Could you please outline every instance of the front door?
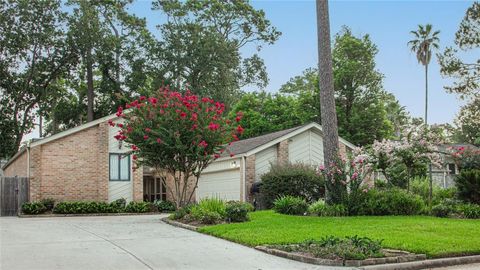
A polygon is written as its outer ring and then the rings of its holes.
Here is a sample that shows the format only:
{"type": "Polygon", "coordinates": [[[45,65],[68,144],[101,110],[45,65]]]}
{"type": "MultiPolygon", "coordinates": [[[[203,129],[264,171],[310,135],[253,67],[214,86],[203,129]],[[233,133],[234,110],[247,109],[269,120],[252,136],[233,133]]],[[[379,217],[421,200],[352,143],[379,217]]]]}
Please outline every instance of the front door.
{"type": "Polygon", "coordinates": [[[144,190],[144,201],[150,202],[154,202],[156,200],[166,200],[166,189],[161,177],[145,176],[144,177],[144,182],[143,180],[144,190]]]}

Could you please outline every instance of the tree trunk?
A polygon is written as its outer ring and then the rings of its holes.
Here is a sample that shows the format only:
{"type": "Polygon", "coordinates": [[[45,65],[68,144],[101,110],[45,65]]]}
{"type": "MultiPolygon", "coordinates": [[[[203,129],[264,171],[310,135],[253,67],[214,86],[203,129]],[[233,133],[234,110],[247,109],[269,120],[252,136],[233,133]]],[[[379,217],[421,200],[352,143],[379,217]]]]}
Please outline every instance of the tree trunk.
{"type": "Polygon", "coordinates": [[[91,49],[89,48],[86,53],[86,59],[87,81],[87,122],[93,121],[94,117],[93,112],[94,100],[94,96],[93,75],[93,65],[92,60],[91,49]]]}
{"type": "Polygon", "coordinates": [[[425,127],[428,123],[428,64],[426,64],[425,67],[425,120],[425,127]]]}
{"type": "Polygon", "coordinates": [[[39,138],[42,138],[43,136],[43,119],[41,113],[39,115],[39,138]]]}
{"type": "MultiPolygon", "coordinates": [[[[333,76],[332,60],[330,38],[330,31],[328,7],[328,0],[316,0],[317,14],[318,55],[319,59],[318,65],[319,69],[319,82],[321,109],[321,114],[323,133],[324,159],[324,163],[326,171],[329,172],[330,168],[330,164],[335,162],[338,154],[338,132],[336,111],[334,95],[333,76]]],[[[329,202],[331,197],[329,194],[328,185],[326,185],[325,192],[326,201],[329,202]]],[[[330,181],[327,178],[325,182],[330,181]]]]}

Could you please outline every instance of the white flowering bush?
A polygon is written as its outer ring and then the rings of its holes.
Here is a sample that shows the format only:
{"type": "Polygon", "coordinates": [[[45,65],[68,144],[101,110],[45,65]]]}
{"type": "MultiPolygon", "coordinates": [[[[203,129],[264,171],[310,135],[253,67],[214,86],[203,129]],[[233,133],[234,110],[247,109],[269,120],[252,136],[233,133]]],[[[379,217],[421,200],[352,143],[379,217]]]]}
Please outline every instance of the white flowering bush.
{"type": "Polygon", "coordinates": [[[433,167],[441,168],[443,165],[442,155],[438,152],[438,145],[442,143],[442,139],[434,132],[422,125],[418,126],[411,126],[405,129],[399,140],[389,140],[375,141],[372,146],[371,153],[371,160],[373,167],[383,173],[386,178],[389,182],[393,181],[388,173],[388,169],[398,164],[404,165],[406,169],[407,180],[406,187],[409,188],[409,179],[414,176],[414,170],[420,165],[426,166],[431,163],[433,167]]]}

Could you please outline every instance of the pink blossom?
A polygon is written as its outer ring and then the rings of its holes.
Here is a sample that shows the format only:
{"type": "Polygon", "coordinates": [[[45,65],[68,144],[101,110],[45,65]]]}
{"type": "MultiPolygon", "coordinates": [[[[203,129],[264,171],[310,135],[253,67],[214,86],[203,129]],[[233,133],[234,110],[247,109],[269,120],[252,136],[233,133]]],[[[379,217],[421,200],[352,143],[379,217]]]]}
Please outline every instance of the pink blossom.
{"type": "Polygon", "coordinates": [[[208,146],[208,143],[205,141],[203,140],[198,144],[199,146],[204,148],[208,146]]]}

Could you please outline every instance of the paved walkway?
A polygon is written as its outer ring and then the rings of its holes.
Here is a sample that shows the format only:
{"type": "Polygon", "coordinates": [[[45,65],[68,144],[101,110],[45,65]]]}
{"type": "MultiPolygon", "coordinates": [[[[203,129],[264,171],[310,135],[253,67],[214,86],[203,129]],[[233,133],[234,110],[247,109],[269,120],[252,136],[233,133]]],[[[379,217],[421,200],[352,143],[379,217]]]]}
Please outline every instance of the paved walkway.
{"type": "Polygon", "coordinates": [[[161,215],[146,216],[73,217],[51,218],[0,218],[0,269],[10,270],[25,269],[31,270],[80,269],[100,270],[105,269],[119,270],[152,269],[306,269],[336,269],[332,267],[324,267],[301,263],[266,254],[247,247],[209,236],[170,226],[160,221],[161,215]]]}

